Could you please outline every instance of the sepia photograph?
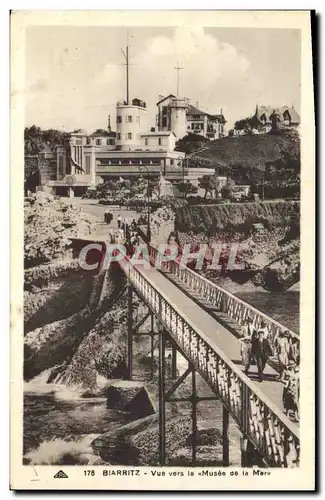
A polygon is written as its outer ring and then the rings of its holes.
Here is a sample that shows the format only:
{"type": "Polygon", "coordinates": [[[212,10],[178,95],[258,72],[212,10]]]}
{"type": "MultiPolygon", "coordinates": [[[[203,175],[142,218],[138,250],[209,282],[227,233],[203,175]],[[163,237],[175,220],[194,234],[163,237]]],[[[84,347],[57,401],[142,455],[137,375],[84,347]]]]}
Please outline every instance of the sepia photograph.
{"type": "MultiPolygon", "coordinates": [[[[101,476],[131,476],[143,467],[155,468],[156,476],[170,474],[184,478],[186,467],[207,479],[224,475],[233,468],[262,476],[275,469],[301,469],[305,439],[300,448],[300,423],[304,413],[300,398],[302,377],[314,372],[300,369],[300,336],[304,285],[302,279],[302,210],[308,211],[308,200],[304,199],[302,127],[308,127],[313,138],[315,124],[303,118],[302,69],[304,48],[301,29],[283,19],[276,25],[211,25],[205,16],[198,22],[150,24],[137,21],[119,24],[51,22],[25,24],[23,66],[24,87],[20,134],[23,187],[22,199],[23,327],[15,341],[22,346],[21,373],[22,444],[19,467],[53,466],[53,481],[68,480],[72,466],[85,466],[91,477],[101,465],[101,476]]],[[[313,342],[313,319],[303,333],[313,342]]],[[[310,27],[310,12],[299,13],[310,27]]],[[[310,162],[307,169],[313,182],[314,165],[310,162]]],[[[312,206],[308,223],[313,231],[312,206]]]]}

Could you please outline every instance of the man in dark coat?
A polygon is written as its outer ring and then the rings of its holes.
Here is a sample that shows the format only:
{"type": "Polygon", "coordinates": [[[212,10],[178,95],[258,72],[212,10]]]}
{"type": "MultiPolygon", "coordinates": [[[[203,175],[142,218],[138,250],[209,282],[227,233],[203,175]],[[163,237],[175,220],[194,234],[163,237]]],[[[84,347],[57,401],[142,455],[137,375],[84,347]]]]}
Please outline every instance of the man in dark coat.
{"type": "Polygon", "coordinates": [[[258,371],[258,375],[260,383],[263,379],[264,364],[263,345],[263,339],[260,332],[255,330],[252,335],[252,344],[251,353],[253,358],[255,359],[258,371]]]}

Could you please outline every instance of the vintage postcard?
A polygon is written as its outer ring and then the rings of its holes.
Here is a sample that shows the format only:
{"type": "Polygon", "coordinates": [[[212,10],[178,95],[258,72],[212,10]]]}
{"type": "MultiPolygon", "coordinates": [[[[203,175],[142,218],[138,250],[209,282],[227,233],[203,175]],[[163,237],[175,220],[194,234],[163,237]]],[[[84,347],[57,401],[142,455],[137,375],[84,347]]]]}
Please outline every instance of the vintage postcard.
{"type": "Polygon", "coordinates": [[[315,135],[311,11],[12,11],[11,22],[11,488],[15,490],[313,490],[315,486],[314,312],[315,180],[315,135]]]}

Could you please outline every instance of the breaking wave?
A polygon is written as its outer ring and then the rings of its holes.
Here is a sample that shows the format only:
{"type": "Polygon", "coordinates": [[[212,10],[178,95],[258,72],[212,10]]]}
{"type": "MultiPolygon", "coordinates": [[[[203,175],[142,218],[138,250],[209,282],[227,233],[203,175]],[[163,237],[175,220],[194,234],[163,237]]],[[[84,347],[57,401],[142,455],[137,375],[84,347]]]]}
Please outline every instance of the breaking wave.
{"type": "Polygon", "coordinates": [[[85,436],[76,441],[69,441],[57,438],[49,441],[45,441],[40,444],[37,449],[29,451],[24,457],[25,464],[36,465],[100,465],[106,463],[97,455],[96,455],[90,445],[93,440],[99,435],[97,434],[91,434],[86,436],[85,436]]]}

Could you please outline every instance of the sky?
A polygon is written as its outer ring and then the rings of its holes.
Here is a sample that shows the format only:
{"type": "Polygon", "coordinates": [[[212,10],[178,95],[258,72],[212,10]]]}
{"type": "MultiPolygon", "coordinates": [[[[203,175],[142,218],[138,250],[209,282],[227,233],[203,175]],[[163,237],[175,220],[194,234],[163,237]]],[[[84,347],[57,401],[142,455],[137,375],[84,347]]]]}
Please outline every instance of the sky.
{"type": "Polygon", "coordinates": [[[179,95],[190,98],[190,103],[212,114],[219,113],[222,108],[227,122],[227,129],[231,128],[236,120],[253,114],[257,104],[278,107],[283,105],[294,106],[300,111],[300,30],[283,29],[172,27],[163,28],[133,27],[129,29],[118,27],[36,26],[26,29],[25,90],[25,124],[70,131],[81,127],[90,133],[96,129],[107,127],[107,115],[111,115],[112,130],[115,130],[115,106],[117,100],[126,98],[125,63],[121,49],[126,45],[128,36],[130,50],[130,98],[137,97],[147,102],[150,126],[155,126],[156,104],[160,96],[177,93],[177,72],[174,68],[179,64],[183,69],[179,71],[180,85],[179,95]]]}

